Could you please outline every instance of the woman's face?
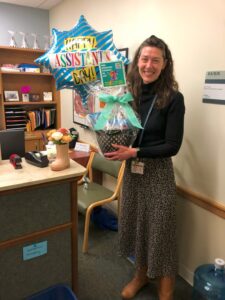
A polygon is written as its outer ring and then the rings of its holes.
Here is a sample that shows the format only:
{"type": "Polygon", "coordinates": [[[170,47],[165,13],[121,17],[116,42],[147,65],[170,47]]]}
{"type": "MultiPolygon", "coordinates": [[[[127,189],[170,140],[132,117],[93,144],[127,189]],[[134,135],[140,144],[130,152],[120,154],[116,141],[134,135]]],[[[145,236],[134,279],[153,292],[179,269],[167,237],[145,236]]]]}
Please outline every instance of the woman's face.
{"type": "Polygon", "coordinates": [[[160,75],[162,70],[165,68],[166,64],[166,60],[164,59],[162,50],[158,48],[149,46],[145,46],[147,47],[142,48],[139,59],[138,60],[138,64],[139,73],[145,84],[147,84],[156,81],[160,75]]]}

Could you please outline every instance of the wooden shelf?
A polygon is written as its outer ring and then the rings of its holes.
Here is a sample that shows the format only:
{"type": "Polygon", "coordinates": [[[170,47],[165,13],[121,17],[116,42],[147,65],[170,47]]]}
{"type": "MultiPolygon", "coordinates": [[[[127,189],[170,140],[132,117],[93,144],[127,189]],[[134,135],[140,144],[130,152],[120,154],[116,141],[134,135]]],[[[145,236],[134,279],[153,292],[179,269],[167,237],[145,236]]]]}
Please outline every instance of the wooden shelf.
{"type": "MultiPolygon", "coordinates": [[[[12,128],[17,126],[15,121],[16,121],[20,113],[23,113],[23,120],[29,118],[28,112],[32,110],[38,112],[41,108],[46,109],[45,113],[49,121],[49,109],[53,109],[55,116],[52,120],[54,120],[54,124],[47,125],[53,128],[59,128],[61,125],[61,116],[60,93],[56,88],[55,80],[52,74],[48,72],[39,73],[35,72],[18,72],[14,71],[0,70],[0,130],[4,130],[8,128],[12,128]],[[21,88],[26,85],[31,87],[30,94],[39,94],[42,101],[34,102],[23,102],[22,99],[21,88]],[[20,101],[12,101],[6,102],[4,98],[4,91],[18,91],[20,101]],[[43,101],[43,92],[52,92],[52,101],[43,101]],[[13,116],[15,118],[12,122],[13,116]],[[7,119],[7,125],[5,124],[7,119]],[[14,124],[15,126],[10,126],[14,124]]],[[[39,49],[8,47],[0,46],[0,66],[7,64],[17,65],[20,64],[35,64],[35,60],[47,51],[39,49]]],[[[26,150],[41,150],[43,147],[41,132],[46,130],[35,130],[26,135],[25,143],[26,150]]],[[[31,128],[35,129],[35,122],[31,128]]],[[[45,119],[41,120],[45,125],[45,119]]],[[[48,127],[46,131],[50,130],[48,127]]],[[[19,123],[22,120],[18,120],[19,123]]]]}
{"type": "Polygon", "coordinates": [[[30,76],[30,75],[35,76],[52,76],[50,77],[54,76],[50,73],[46,72],[47,73],[29,72],[18,72],[14,71],[16,72],[6,71],[0,71],[1,74],[6,75],[4,74],[8,75],[21,76],[21,75],[30,76]]]}
{"type": "Polygon", "coordinates": [[[0,46],[0,51],[5,51],[10,53],[11,52],[15,53],[18,52],[24,53],[25,52],[33,53],[38,54],[36,53],[40,54],[40,55],[45,53],[47,51],[42,49],[25,48],[14,47],[4,46],[0,46]]]}
{"type": "Polygon", "coordinates": [[[34,105],[56,105],[57,103],[58,102],[52,101],[46,101],[30,102],[20,102],[22,101],[17,102],[13,102],[9,101],[11,102],[4,102],[4,104],[2,105],[7,106],[19,106],[34,105]]]}

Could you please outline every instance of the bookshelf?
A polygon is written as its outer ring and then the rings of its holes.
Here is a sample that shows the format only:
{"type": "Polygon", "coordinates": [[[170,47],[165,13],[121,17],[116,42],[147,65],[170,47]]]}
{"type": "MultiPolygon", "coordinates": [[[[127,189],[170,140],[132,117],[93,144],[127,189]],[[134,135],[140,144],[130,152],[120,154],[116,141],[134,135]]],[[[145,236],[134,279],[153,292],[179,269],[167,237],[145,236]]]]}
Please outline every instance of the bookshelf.
{"type": "MultiPolygon", "coordinates": [[[[51,73],[42,71],[42,67],[38,65],[36,66],[40,68],[40,72],[21,72],[10,70],[9,71],[5,68],[0,70],[0,130],[19,128],[25,128],[25,151],[40,150],[45,149],[42,140],[42,134],[53,128],[59,128],[61,122],[60,99],[60,92],[56,90],[55,80],[51,73]],[[29,86],[30,90],[29,94],[39,95],[38,101],[34,101],[24,102],[22,99],[21,86],[29,86]],[[5,91],[17,91],[19,100],[15,101],[6,101],[5,95],[5,91]],[[43,92],[52,92],[52,101],[44,101],[43,92]]],[[[5,46],[0,46],[0,67],[7,64],[13,65],[26,64],[35,64],[34,60],[46,52],[43,50],[39,50],[9,47],[5,46]]]]}

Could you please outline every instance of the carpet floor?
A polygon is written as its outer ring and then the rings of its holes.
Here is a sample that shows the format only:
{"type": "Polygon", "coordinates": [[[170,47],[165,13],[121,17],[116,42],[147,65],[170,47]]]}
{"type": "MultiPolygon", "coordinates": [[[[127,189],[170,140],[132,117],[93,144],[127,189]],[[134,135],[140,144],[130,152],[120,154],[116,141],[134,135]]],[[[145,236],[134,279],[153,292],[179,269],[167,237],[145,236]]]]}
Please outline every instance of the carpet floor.
{"type": "MultiPolygon", "coordinates": [[[[79,214],[78,229],[78,275],[79,273],[78,284],[79,289],[77,296],[78,300],[121,300],[120,293],[123,287],[132,277],[134,273],[134,267],[132,263],[125,258],[119,256],[117,249],[117,241],[118,233],[110,230],[100,229],[95,225],[91,224],[89,235],[89,249],[87,254],[83,254],[81,250],[83,238],[84,220],[83,216],[79,214]]],[[[190,285],[179,276],[177,276],[175,290],[174,300],[191,300],[192,288],[190,285]]],[[[135,296],[134,300],[158,300],[156,282],[152,281],[146,286],[135,296]]]]}

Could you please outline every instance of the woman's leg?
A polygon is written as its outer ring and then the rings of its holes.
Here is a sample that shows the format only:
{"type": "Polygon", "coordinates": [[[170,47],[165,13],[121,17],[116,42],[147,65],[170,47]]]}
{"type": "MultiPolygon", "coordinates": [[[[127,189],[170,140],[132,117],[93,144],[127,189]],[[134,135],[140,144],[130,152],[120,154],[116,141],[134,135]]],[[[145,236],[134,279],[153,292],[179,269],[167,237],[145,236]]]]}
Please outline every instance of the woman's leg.
{"type": "Polygon", "coordinates": [[[146,274],[147,270],[147,268],[146,267],[142,267],[137,269],[133,278],[123,289],[121,293],[122,298],[125,299],[131,299],[136,295],[138,291],[148,283],[148,278],[146,274]]]}
{"type": "Polygon", "coordinates": [[[159,278],[158,287],[159,300],[173,300],[173,295],[175,283],[175,276],[167,276],[165,277],[161,277],[159,278]]]}

